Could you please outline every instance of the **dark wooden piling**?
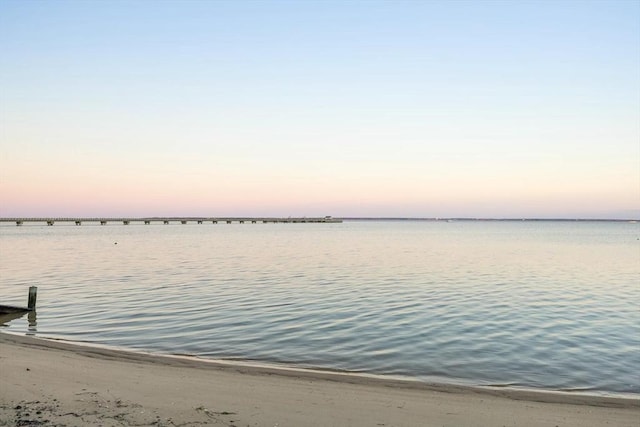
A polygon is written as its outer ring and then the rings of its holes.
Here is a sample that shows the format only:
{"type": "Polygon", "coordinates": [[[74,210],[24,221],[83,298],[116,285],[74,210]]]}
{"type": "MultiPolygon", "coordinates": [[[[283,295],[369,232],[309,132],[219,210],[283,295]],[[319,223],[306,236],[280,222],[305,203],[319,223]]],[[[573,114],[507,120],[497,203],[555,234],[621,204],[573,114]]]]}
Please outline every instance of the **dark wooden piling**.
{"type": "Polygon", "coordinates": [[[37,293],[37,287],[32,285],[29,289],[28,299],[28,303],[27,307],[29,311],[34,311],[36,307],[37,293]]]}

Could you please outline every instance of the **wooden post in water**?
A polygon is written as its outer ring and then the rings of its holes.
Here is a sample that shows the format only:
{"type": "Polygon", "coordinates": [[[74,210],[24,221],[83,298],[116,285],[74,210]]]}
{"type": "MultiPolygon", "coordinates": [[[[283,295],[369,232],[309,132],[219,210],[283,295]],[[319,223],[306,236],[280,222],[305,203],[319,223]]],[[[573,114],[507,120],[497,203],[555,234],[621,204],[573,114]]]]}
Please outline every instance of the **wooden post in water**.
{"type": "Polygon", "coordinates": [[[27,308],[30,310],[34,311],[36,306],[37,292],[37,287],[32,285],[29,289],[28,300],[28,304],[27,308]]]}

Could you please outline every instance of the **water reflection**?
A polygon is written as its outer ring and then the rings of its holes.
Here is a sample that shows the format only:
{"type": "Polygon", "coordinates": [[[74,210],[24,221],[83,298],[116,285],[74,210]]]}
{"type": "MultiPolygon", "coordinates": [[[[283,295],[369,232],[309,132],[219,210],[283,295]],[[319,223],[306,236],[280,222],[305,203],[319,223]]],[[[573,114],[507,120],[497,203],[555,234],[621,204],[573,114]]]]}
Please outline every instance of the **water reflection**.
{"type": "Polygon", "coordinates": [[[18,311],[16,312],[15,312],[0,314],[0,327],[9,327],[8,323],[13,320],[17,319],[25,315],[27,311],[18,311]]]}
{"type": "Polygon", "coordinates": [[[22,318],[26,314],[28,313],[27,317],[28,327],[26,335],[35,335],[37,332],[37,315],[36,311],[29,311],[20,309],[16,309],[7,312],[3,312],[0,316],[0,327],[10,327],[9,323],[14,320],[22,318]]]}
{"type": "Polygon", "coordinates": [[[27,318],[28,322],[28,331],[25,335],[35,335],[37,332],[37,312],[35,311],[30,311],[28,314],[27,318]]]}

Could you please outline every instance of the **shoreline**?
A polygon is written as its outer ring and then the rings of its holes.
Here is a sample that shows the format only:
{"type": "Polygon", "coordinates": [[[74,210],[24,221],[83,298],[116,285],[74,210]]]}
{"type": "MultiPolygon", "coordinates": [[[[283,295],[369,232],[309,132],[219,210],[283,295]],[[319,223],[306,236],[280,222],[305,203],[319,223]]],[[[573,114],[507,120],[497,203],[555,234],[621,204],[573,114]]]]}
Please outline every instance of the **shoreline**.
{"type": "Polygon", "coordinates": [[[475,393],[505,397],[516,400],[529,400],[547,403],[563,403],[610,407],[640,406],[640,396],[621,393],[555,390],[520,387],[465,384],[461,382],[429,382],[406,377],[360,372],[344,371],[336,369],[298,366],[254,360],[232,359],[213,359],[187,354],[165,354],[105,345],[91,342],[73,341],[62,338],[34,336],[5,331],[0,331],[0,344],[9,343],[31,348],[68,351],[83,356],[171,366],[182,366],[205,369],[228,370],[245,374],[266,375],[277,375],[285,377],[308,378],[356,384],[369,384],[392,387],[440,392],[475,393]]]}
{"type": "Polygon", "coordinates": [[[340,372],[312,370],[200,359],[188,356],[170,356],[133,352],[0,332],[0,362],[3,387],[0,387],[0,425],[40,420],[48,425],[199,425],[212,424],[242,426],[314,426],[337,425],[368,426],[372,425],[441,426],[503,425],[532,426],[538,425],[583,426],[611,425],[616,426],[637,426],[640,418],[640,399],[555,392],[437,384],[340,372]]]}
{"type": "Polygon", "coordinates": [[[495,385],[477,385],[460,382],[435,381],[431,382],[409,377],[350,371],[327,368],[296,366],[283,363],[238,359],[214,359],[188,354],[177,354],[158,353],[90,342],[73,341],[62,338],[38,336],[0,330],[0,344],[7,342],[28,347],[71,351],[76,354],[94,357],[172,366],[184,366],[207,369],[230,370],[245,373],[261,375],[277,375],[285,377],[294,377],[318,379],[356,384],[372,384],[393,387],[440,392],[475,393],[506,397],[515,400],[529,400],[548,403],[557,403],[582,404],[597,406],[614,407],[626,406],[627,401],[640,407],[640,396],[627,393],[555,390],[495,385]]]}

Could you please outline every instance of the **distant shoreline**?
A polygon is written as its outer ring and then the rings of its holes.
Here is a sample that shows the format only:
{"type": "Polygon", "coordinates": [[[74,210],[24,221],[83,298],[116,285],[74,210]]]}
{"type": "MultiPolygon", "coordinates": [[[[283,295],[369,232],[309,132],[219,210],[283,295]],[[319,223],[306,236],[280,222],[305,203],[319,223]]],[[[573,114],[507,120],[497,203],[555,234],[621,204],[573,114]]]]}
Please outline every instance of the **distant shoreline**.
{"type": "Polygon", "coordinates": [[[524,222],[528,221],[533,222],[638,222],[640,219],[601,219],[579,218],[481,218],[459,217],[428,218],[414,217],[340,217],[339,219],[346,221],[432,221],[436,222],[459,221],[490,222],[524,222]]]}
{"type": "Polygon", "coordinates": [[[249,222],[253,221],[260,222],[315,222],[328,223],[344,221],[432,221],[436,222],[459,221],[500,222],[600,222],[640,222],[640,218],[627,218],[623,219],[609,218],[539,218],[533,217],[517,218],[507,217],[503,218],[497,217],[333,217],[329,216],[325,217],[200,217],[196,216],[180,217],[159,217],[154,217],[0,217],[0,223],[23,221],[28,222],[44,222],[51,220],[58,222],[73,222],[77,221],[96,222],[102,221],[113,222],[130,221],[135,222],[152,221],[156,222],[164,220],[174,222],[186,221],[190,222],[199,221],[207,222],[216,221],[249,222]]]}

